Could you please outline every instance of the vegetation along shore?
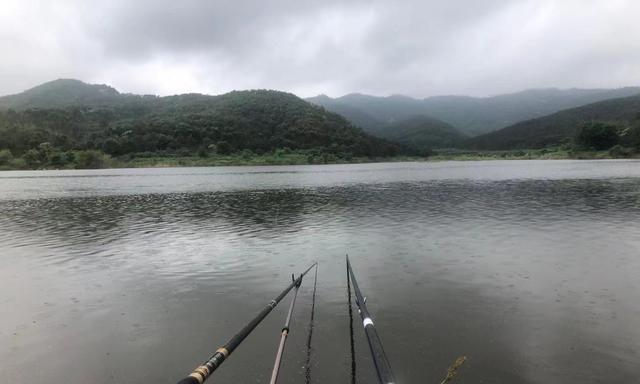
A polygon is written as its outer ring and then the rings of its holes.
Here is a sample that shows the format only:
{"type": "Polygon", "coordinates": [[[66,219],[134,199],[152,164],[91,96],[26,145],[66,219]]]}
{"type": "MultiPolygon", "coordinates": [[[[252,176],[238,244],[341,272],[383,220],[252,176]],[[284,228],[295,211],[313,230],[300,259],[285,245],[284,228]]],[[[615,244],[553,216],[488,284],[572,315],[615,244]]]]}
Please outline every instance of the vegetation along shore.
{"type": "Polygon", "coordinates": [[[58,152],[48,154],[38,154],[38,158],[27,161],[24,157],[13,157],[9,150],[0,150],[0,170],[69,169],[134,168],[188,167],[211,166],[241,166],[286,165],[335,164],[384,162],[458,161],[503,160],[550,160],[573,159],[616,159],[625,158],[640,159],[640,152],[625,152],[621,154],[616,151],[578,151],[557,148],[559,149],[500,151],[471,151],[455,150],[434,152],[428,156],[358,157],[345,158],[337,157],[332,154],[313,151],[300,151],[278,150],[273,153],[257,154],[247,151],[226,155],[213,154],[204,156],[196,154],[191,156],[169,154],[143,153],[125,157],[113,157],[98,150],[58,152]]]}

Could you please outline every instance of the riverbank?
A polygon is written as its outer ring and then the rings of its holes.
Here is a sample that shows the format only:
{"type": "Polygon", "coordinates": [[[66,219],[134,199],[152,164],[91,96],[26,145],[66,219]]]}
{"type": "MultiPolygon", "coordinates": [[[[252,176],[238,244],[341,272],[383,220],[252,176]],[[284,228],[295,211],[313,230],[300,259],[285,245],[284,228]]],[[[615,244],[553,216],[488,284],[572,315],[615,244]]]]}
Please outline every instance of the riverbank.
{"type": "Polygon", "coordinates": [[[419,161],[425,161],[429,159],[422,157],[398,156],[390,157],[377,157],[373,158],[363,157],[342,158],[333,156],[323,157],[310,157],[302,153],[292,153],[281,155],[253,155],[249,156],[240,154],[224,155],[215,155],[207,157],[190,156],[168,157],[153,157],[135,158],[125,161],[114,159],[114,161],[124,168],[170,167],[228,166],[249,166],[272,165],[299,165],[322,164],[350,164],[384,162],[419,161]]]}
{"type": "Polygon", "coordinates": [[[640,153],[628,148],[617,146],[609,150],[597,151],[590,151],[560,148],[551,148],[520,150],[492,151],[483,151],[445,150],[436,152],[427,158],[430,161],[468,161],[491,160],[572,160],[621,159],[636,159],[640,158],[640,153]]]}
{"type": "Polygon", "coordinates": [[[310,157],[303,153],[293,153],[281,155],[246,155],[238,154],[222,156],[216,155],[204,158],[196,156],[184,157],[140,157],[125,161],[114,160],[123,168],[170,167],[226,166],[290,165],[333,164],[347,164],[389,162],[459,161],[502,160],[556,160],[579,159],[603,159],[640,158],[640,154],[636,153],[620,156],[608,151],[581,151],[540,149],[538,150],[495,151],[463,151],[455,150],[435,152],[428,156],[402,156],[369,158],[365,157],[356,157],[347,159],[333,156],[325,157],[310,157]]]}
{"type": "Polygon", "coordinates": [[[337,156],[333,154],[308,151],[277,151],[273,153],[259,154],[244,152],[223,155],[219,154],[184,156],[165,154],[141,154],[113,157],[98,151],[70,151],[60,156],[56,156],[46,161],[26,161],[22,157],[12,158],[0,164],[0,170],[67,169],[135,168],[198,167],[229,166],[294,165],[331,164],[349,164],[387,162],[461,161],[502,160],[555,160],[578,159],[619,159],[624,158],[639,159],[640,154],[626,148],[615,148],[605,151],[578,151],[570,149],[551,148],[547,149],[494,151],[439,150],[427,156],[360,157],[337,156]]]}
{"type": "Polygon", "coordinates": [[[36,160],[22,157],[8,157],[3,162],[0,157],[0,170],[44,170],[67,169],[141,168],[196,167],[231,166],[291,165],[334,164],[350,164],[384,162],[427,161],[428,157],[408,156],[378,157],[366,157],[342,156],[314,151],[279,151],[263,154],[258,154],[247,151],[229,154],[213,154],[184,156],[186,155],[143,153],[113,157],[98,151],[90,150],[88,151],[70,151],[50,156],[43,156],[36,160]]]}

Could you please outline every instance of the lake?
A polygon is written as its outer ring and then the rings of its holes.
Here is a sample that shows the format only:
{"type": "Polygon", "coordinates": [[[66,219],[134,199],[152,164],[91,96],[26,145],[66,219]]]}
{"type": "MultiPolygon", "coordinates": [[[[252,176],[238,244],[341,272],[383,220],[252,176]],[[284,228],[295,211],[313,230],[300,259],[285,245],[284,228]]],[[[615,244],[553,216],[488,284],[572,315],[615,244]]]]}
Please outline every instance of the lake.
{"type": "MultiPolygon", "coordinates": [[[[311,372],[314,383],[348,383],[351,373],[345,258],[348,253],[399,383],[439,383],[451,363],[461,354],[468,358],[454,383],[632,383],[640,377],[640,161],[511,161],[367,164],[351,165],[0,172],[0,376],[5,383],[175,383],[203,361],[256,314],[291,281],[291,275],[319,261],[311,372]]],[[[215,373],[212,383],[268,383],[289,300],[288,296],[215,373]]],[[[304,383],[306,349],[313,283],[310,275],[300,289],[280,377],[280,383],[304,383]]],[[[355,357],[358,382],[375,382],[363,328],[355,321],[355,357]]]]}

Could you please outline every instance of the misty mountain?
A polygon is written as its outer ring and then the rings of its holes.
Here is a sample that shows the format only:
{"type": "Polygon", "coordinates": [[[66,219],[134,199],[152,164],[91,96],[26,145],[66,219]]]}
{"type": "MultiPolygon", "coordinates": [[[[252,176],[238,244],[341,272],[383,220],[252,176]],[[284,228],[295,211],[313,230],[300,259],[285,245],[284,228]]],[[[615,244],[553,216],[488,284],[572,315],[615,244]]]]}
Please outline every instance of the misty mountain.
{"type": "Polygon", "coordinates": [[[447,123],[426,115],[422,113],[423,105],[417,100],[397,95],[384,98],[359,94],[350,94],[338,99],[332,99],[325,95],[321,95],[307,100],[315,104],[320,105],[333,112],[340,114],[356,125],[361,127],[367,132],[375,136],[382,137],[420,151],[435,148],[450,148],[460,143],[466,136],[447,123]]]}
{"type": "Polygon", "coordinates": [[[497,131],[472,138],[467,142],[467,146],[475,149],[496,150],[540,148],[565,143],[574,138],[583,123],[595,121],[622,124],[626,124],[640,118],[640,95],[628,97],[606,100],[580,107],[565,110],[540,118],[533,119],[515,124],[497,131]]]}
{"type": "Polygon", "coordinates": [[[360,127],[367,132],[374,132],[387,124],[383,121],[364,112],[363,110],[345,103],[338,102],[331,98],[325,95],[320,95],[313,98],[305,99],[313,104],[321,106],[332,112],[337,113],[348,119],[350,121],[355,125],[360,127]]]}
{"type": "Polygon", "coordinates": [[[7,148],[18,154],[37,147],[44,141],[62,150],[79,149],[99,149],[114,155],[141,152],[189,150],[219,145],[230,151],[250,150],[261,153],[279,148],[302,149],[317,149],[324,152],[360,156],[385,156],[394,154],[400,147],[381,139],[368,135],[341,116],[309,103],[292,94],[267,90],[236,91],[216,96],[189,94],[165,97],[125,95],[108,86],[86,84],[76,80],[58,80],[35,87],[20,94],[0,98],[0,149],[7,148]]]}
{"type": "Polygon", "coordinates": [[[356,123],[355,110],[360,115],[368,116],[384,124],[389,124],[418,115],[424,115],[444,121],[465,134],[473,136],[497,130],[509,126],[518,122],[548,115],[562,110],[581,106],[608,99],[624,97],[640,94],[640,87],[628,87],[617,89],[536,89],[510,94],[479,98],[464,96],[438,96],[421,99],[416,99],[404,96],[379,97],[359,94],[351,94],[336,98],[321,96],[306,99],[311,102],[322,106],[331,111],[341,114],[366,130],[371,127],[363,125],[367,122],[360,117],[356,123]]]}
{"type": "Polygon", "coordinates": [[[431,149],[460,147],[466,137],[450,125],[439,120],[431,118],[427,116],[414,116],[414,117],[385,126],[376,131],[372,131],[372,134],[404,145],[411,148],[421,151],[431,149]]]}
{"type": "Polygon", "coordinates": [[[357,121],[361,123],[364,130],[374,130],[382,126],[391,124],[415,116],[426,115],[424,108],[419,100],[397,95],[386,97],[380,97],[361,94],[351,94],[336,98],[331,98],[325,95],[305,99],[317,105],[320,105],[333,112],[342,114],[348,119],[358,125],[357,121]]]}

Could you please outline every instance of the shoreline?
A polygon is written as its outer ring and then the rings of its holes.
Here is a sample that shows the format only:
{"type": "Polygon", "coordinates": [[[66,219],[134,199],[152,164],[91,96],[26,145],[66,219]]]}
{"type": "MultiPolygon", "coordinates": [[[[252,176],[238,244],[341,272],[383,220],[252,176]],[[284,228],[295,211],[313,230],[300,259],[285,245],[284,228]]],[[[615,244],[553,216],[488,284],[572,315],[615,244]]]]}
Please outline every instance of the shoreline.
{"type": "Polygon", "coordinates": [[[313,158],[297,153],[275,156],[270,154],[249,156],[241,154],[223,155],[215,155],[206,157],[192,156],[155,156],[135,157],[130,159],[114,158],[105,155],[100,163],[90,167],[82,167],[77,164],[68,164],[64,166],[49,165],[40,167],[12,167],[10,163],[0,166],[0,171],[51,170],[95,169],[138,168],[165,168],[198,167],[302,165],[349,164],[358,164],[392,162],[428,162],[463,161],[520,160],[595,160],[618,159],[640,159],[640,152],[623,156],[614,156],[608,151],[580,151],[539,149],[537,150],[491,151],[447,151],[437,152],[429,156],[401,156],[368,158],[364,157],[357,157],[346,159],[334,157],[327,159],[313,158]]]}

